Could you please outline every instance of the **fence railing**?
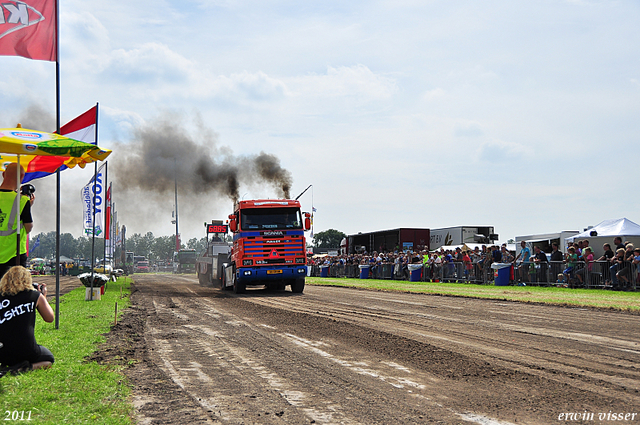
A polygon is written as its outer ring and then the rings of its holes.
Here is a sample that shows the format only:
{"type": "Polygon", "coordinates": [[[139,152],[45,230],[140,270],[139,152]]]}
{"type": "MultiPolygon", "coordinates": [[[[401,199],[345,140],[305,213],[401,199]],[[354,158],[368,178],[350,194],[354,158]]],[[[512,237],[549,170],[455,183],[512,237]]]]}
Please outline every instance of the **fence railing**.
{"type": "MultiPolygon", "coordinates": [[[[551,262],[535,263],[531,262],[510,264],[509,285],[558,286],[576,288],[627,290],[636,291],[640,284],[637,266],[629,262],[614,264],[606,261],[578,262],[572,265],[565,262],[551,262]]],[[[417,280],[407,265],[387,264],[377,264],[365,265],[366,273],[362,266],[353,264],[310,265],[310,276],[345,278],[365,278],[399,280],[416,280],[424,282],[453,282],[483,284],[493,284],[498,273],[491,267],[491,263],[481,262],[470,263],[454,262],[424,266],[417,280]]]]}

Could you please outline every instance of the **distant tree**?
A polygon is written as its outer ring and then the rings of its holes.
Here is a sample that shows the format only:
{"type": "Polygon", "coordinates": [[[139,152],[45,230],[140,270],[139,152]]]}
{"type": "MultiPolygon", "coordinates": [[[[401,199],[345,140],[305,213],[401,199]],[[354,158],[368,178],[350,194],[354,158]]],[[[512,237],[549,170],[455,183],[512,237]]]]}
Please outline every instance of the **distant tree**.
{"type": "Polygon", "coordinates": [[[347,235],[344,233],[334,229],[328,229],[328,230],[316,233],[313,238],[314,242],[314,246],[317,248],[339,248],[341,242],[347,235]]]}
{"type": "Polygon", "coordinates": [[[37,235],[30,237],[29,246],[33,247],[38,239],[39,237],[39,246],[36,248],[31,250],[30,257],[34,258],[38,257],[52,259],[55,254],[55,232],[52,232],[46,233],[41,233],[37,235]]]}
{"type": "Polygon", "coordinates": [[[207,239],[208,238],[204,237],[199,239],[195,238],[190,239],[187,244],[187,248],[190,249],[195,249],[197,253],[203,252],[206,247],[207,239]]]}
{"type": "Polygon", "coordinates": [[[152,250],[154,254],[154,258],[159,260],[170,261],[173,257],[173,253],[175,249],[175,236],[163,236],[155,238],[152,250]]]}
{"type": "Polygon", "coordinates": [[[152,232],[147,232],[141,239],[139,245],[138,250],[139,248],[140,255],[147,257],[152,253],[152,249],[155,239],[155,238],[152,232]]]}

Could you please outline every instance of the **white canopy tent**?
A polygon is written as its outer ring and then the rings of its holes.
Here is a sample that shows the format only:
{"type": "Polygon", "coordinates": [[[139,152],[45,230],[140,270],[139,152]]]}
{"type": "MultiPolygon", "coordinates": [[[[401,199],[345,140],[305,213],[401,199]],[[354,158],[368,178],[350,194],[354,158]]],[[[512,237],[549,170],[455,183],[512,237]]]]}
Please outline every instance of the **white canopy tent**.
{"type": "Polygon", "coordinates": [[[609,243],[615,252],[615,246],[612,241],[616,236],[620,236],[623,240],[633,243],[635,247],[640,246],[640,225],[637,224],[625,218],[605,220],[593,227],[579,234],[566,238],[565,241],[572,242],[585,239],[589,240],[589,244],[594,250],[595,256],[598,257],[602,255],[603,251],[602,244],[609,243]]]}

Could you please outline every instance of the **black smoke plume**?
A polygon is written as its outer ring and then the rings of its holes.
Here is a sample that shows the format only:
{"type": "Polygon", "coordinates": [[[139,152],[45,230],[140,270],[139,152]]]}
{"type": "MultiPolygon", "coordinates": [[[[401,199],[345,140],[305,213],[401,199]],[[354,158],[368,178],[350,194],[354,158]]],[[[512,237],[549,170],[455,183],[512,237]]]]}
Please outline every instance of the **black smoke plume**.
{"type": "MultiPolygon", "coordinates": [[[[234,155],[231,148],[220,145],[217,134],[197,120],[188,126],[182,125],[179,116],[167,113],[148,123],[134,128],[129,142],[113,142],[109,140],[99,140],[99,145],[114,150],[108,161],[108,180],[113,182],[114,195],[121,224],[126,224],[131,234],[151,231],[157,236],[171,229],[171,211],[174,200],[174,172],[177,176],[180,211],[180,230],[199,237],[204,236],[203,222],[215,219],[225,219],[232,210],[231,202],[240,199],[240,188],[247,187],[258,197],[276,197],[289,198],[292,179],[288,170],[282,168],[276,156],[260,151],[254,155],[234,155]]],[[[61,214],[62,220],[62,233],[71,232],[78,237],[82,227],[82,212],[79,194],[81,187],[89,181],[90,174],[75,169],[62,172],[61,214]]],[[[33,209],[35,234],[55,230],[56,208],[55,193],[56,177],[52,176],[31,181],[37,187],[36,200],[33,209]]],[[[55,131],[55,119],[52,112],[34,103],[12,117],[3,117],[3,127],[13,127],[19,122],[26,128],[47,131],[55,131]]]]}
{"type": "Polygon", "coordinates": [[[114,170],[114,179],[120,189],[125,191],[136,190],[158,194],[172,193],[177,176],[178,192],[192,199],[194,195],[224,196],[236,202],[240,197],[240,186],[244,185],[253,187],[266,185],[274,189],[277,197],[289,198],[292,181],[290,173],[281,167],[279,159],[273,155],[262,152],[256,155],[242,156],[235,156],[229,148],[219,145],[218,136],[199,122],[189,130],[177,123],[175,117],[165,116],[135,129],[132,142],[118,144],[113,152],[119,152],[111,170],[114,170]]]}

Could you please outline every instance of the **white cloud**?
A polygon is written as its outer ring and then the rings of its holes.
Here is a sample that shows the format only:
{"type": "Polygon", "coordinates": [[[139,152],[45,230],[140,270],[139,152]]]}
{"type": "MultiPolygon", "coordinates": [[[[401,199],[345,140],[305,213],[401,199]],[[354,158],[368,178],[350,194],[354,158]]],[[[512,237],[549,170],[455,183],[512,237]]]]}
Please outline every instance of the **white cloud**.
{"type": "Polygon", "coordinates": [[[328,67],[326,74],[311,74],[301,77],[294,77],[292,86],[298,95],[310,95],[316,97],[351,97],[360,99],[364,101],[387,99],[395,94],[398,90],[397,84],[394,79],[372,72],[367,66],[360,64],[351,66],[328,67]]]}
{"type": "MultiPolygon", "coordinates": [[[[507,217],[496,217],[494,200],[476,200],[472,213],[440,212],[449,204],[458,202],[460,194],[514,177],[520,169],[544,175],[544,189],[513,197],[557,209],[562,203],[547,203],[544,193],[582,193],[583,181],[565,176],[583,174],[587,162],[590,175],[604,176],[593,183],[596,193],[624,157],[637,158],[639,86],[640,11],[633,2],[571,1],[533,3],[494,1],[321,2],[204,0],[186,2],[67,0],[61,16],[62,117],[68,119],[99,101],[102,109],[101,140],[108,144],[110,138],[125,141],[133,127],[165,110],[186,116],[197,114],[237,155],[264,149],[282,159],[282,165],[293,172],[294,187],[313,183],[319,210],[317,231],[332,227],[348,232],[412,225],[421,226],[470,224],[469,220],[494,225],[501,236],[584,227],[587,223],[640,210],[640,205],[622,189],[599,190],[607,197],[584,216],[522,223],[507,217]],[[393,199],[380,207],[378,199],[393,199]],[[483,176],[470,183],[468,176],[483,176]],[[616,154],[601,155],[604,148],[616,154]]],[[[0,77],[0,119],[13,126],[14,112],[36,102],[54,114],[54,64],[0,56],[0,67],[11,70],[0,77]]],[[[193,217],[195,231],[200,230],[201,217],[193,217]]],[[[252,194],[259,195],[260,188],[251,188],[252,194]]]]}
{"type": "Polygon", "coordinates": [[[147,43],[137,48],[131,49],[118,49],[111,52],[109,62],[103,71],[103,76],[107,77],[112,80],[118,80],[132,86],[144,85],[153,87],[158,85],[187,83],[188,77],[194,66],[192,62],[162,44],[154,43],[147,43]]]}
{"type": "Polygon", "coordinates": [[[528,146],[524,146],[520,144],[513,142],[501,140],[490,140],[479,145],[478,152],[479,159],[485,162],[496,164],[509,162],[512,163],[521,161],[526,157],[532,155],[532,149],[528,146]]]}
{"type": "Polygon", "coordinates": [[[236,99],[239,97],[246,100],[261,101],[278,100],[288,94],[288,90],[284,82],[271,77],[260,71],[253,73],[243,72],[226,76],[218,76],[205,83],[207,97],[221,97],[230,100],[236,99]]]}
{"type": "Polygon", "coordinates": [[[423,100],[427,101],[431,101],[441,99],[447,94],[445,90],[439,87],[437,88],[426,91],[423,95],[423,100]]]}

